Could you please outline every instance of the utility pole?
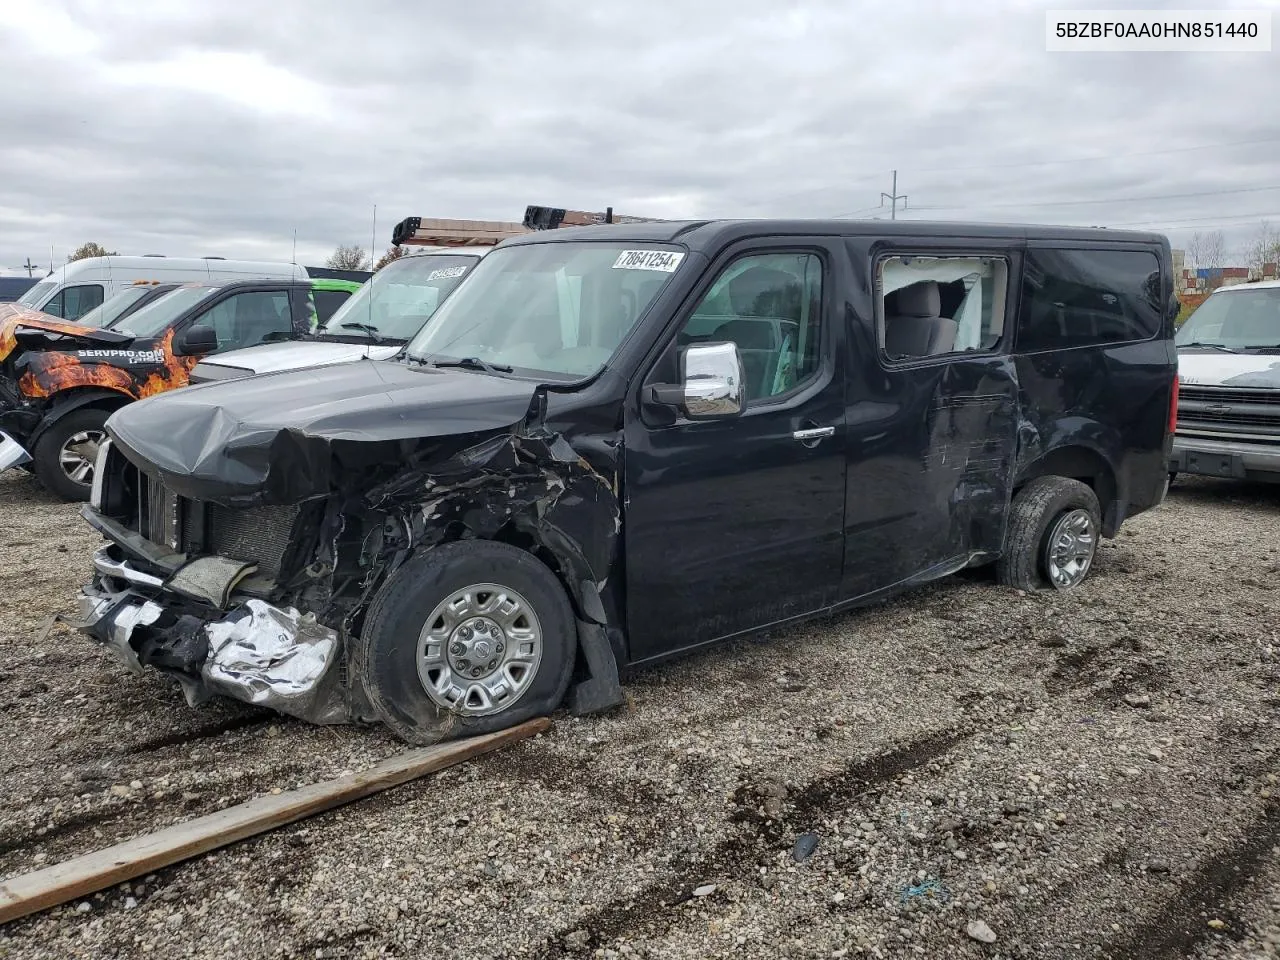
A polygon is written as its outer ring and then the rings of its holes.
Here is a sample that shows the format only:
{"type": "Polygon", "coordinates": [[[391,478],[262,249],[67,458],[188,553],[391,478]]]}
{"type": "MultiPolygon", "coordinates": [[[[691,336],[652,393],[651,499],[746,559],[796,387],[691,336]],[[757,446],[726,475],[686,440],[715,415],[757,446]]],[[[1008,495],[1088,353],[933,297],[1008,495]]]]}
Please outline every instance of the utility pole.
{"type": "Polygon", "coordinates": [[[39,268],[38,265],[32,264],[29,257],[27,257],[24,266],[27,269],[29,278],[33,277],[33,270],[39,268]]]}
{"type": "Polygon", "coordinates": [[[907,197],[906,195],[899,195],[896,193],[897,187],[897,170],[892,171],[892,194],[881,193],[881,206],[883,206],[883,201],[888,198],[891,202],[891,219],[896,220],[896,205],[898,200],[902,200],[905,210],[907,197]]]}

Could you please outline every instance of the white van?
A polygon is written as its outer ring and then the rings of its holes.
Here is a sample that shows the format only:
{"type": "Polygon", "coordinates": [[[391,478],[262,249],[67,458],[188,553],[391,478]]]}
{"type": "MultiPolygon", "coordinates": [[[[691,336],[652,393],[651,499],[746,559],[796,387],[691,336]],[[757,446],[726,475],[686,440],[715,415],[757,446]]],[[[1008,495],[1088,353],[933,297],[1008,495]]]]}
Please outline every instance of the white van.
{"type": "Polygon", "coordinates": [[[305,267],[287,263],[226,260],[218,257],[192,258],[172,258],[159,255],[142,256],[110,256],[86,258],[60,266],[17,299],[18,304],[73,322],[120,291],[141,281],[154,283],[226,281],[250,279],[307,279],[309,275],[305,267]]]}

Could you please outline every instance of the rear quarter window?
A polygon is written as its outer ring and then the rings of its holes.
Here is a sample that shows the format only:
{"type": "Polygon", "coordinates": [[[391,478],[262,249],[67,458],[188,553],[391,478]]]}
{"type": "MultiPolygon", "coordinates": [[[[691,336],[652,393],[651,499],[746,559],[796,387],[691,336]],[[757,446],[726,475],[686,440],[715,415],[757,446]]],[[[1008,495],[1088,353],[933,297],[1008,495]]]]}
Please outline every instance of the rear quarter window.
{"type": "Polygon", "coordinates": [[[1046,249],[1027,250],[1016,346],[1020,353],[1146,340],[1156,336],[1162,328],[1161,282],[1159,261],[1155,254],[1145,251],[1046,249]]]}

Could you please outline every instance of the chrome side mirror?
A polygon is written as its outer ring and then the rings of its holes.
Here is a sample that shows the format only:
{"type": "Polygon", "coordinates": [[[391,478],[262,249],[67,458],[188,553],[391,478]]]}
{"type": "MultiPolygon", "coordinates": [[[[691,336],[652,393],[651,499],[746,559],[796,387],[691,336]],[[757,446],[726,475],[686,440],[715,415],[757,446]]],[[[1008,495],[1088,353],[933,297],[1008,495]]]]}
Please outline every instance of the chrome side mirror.
{"type": "Polygon", "coordinates": [[[732,342],[694,344],[688,347],[684,355],[683,395],[681,404],[683,415],[692,420],[739,416],[745,405],[745,378],[742,360],[737,345],[732,342]]]}

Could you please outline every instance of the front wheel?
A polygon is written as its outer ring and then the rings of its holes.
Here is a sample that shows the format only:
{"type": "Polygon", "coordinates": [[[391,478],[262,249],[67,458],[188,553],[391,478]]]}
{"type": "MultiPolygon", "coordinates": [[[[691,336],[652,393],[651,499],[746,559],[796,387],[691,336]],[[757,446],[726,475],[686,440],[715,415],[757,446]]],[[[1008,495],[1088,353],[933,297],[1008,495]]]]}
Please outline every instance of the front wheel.
{"type": "Polygon", "coordinates": [[[539,559],[508,544],[471,539],[427,549],[412,557],[385,583],[374,598],[355,649],[355,668],[376,713],[398,737],[413,744],[430,744],[451,738],[493,732],[551,712],[562,702],[571,677],[576,647],[574,612],[558,579],[539,559]]]}
{"type": "Polygon", "coordinates": [[[52,425],[37,442],[32,454],[34,472],[44,487],[67,501],[89,501],[99,445],[106,439],[105,423],[112,411],[90,408],[84,408],[68,413],[52,425]]]}
{"type": "Polygon", "coordinates": [[[1094,561],[1101,529],[1101,512],[1097,498],[1092,489],[1078,480],[1046,475],[1032,480],[1018,492],[1013,501],[1002,555],[997,564],[998,582],[1026,590],[1035,590],[1046,586],[1060,590],[1075,588],[1085,579],[1094,561]]]}

